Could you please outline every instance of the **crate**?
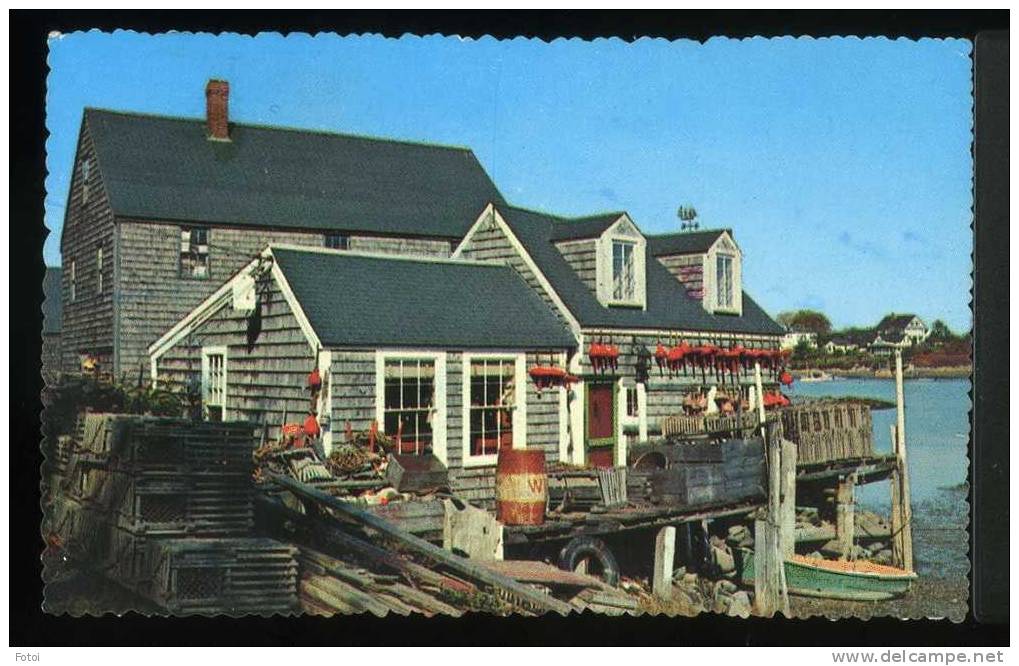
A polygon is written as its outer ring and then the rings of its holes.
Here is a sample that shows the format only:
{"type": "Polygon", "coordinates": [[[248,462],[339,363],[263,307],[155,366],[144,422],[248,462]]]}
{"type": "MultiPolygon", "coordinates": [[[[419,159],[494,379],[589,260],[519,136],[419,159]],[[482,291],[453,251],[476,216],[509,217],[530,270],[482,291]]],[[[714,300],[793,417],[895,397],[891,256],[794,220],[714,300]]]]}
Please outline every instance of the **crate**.
{"type": "Polygon", "coordinates": [[[224,537],[248,535],[254,527],[254,507],[253,486],[250,477],[242,475],[200,474],[176,475],[151,473],[131,475],[115,472],[114,477],[120,480],[124,488],[121,500],[113,507],[117,527],[134,533],[164,536],[224,537]]]}
{"type": "Polygon", "coordinates": [[[111,468],[126,471],[154,471],[177,472],[214,471],[250,474],[253,469],[252,455],[257,441],[255,434],[257,426],[247,422],[197,422],[184,419],[114,414],[86,414],[80,447],[83,451],[108,462],[111,468]]]}
{"type": "Polygon", "coordinates": [[[823,463],[846,459],[865,458],[873,455],[872,417],[869,406],[863,402],[831,400],[820,400],[783,409],[781,414],[785,436],[797,444],[798,464],[823,463]]]}
{"type": "Polygon", "coordinates": [[[148,585],[140,591],[173,614],[264,614],[293,612],[296,608],[298,571],[295,548],[271,539],[250,538],[246,539],[186,540],[153,540],[149,549],[152,578],[148,585]]]}

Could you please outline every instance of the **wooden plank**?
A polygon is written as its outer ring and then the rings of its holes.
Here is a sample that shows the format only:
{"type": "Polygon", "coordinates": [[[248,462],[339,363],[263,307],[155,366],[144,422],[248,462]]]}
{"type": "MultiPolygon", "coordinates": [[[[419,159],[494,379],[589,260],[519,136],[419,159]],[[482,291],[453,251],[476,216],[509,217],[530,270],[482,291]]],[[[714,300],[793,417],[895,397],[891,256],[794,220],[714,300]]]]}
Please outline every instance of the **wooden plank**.
{"type": "Polygon", "coordinates": [[[672,526],[667,526],[660,529],[656,536],[654,557],[652,590],[654,595],[660,599],[667,600],[671,599],[673,590],[672,577],[674,569],[675,544],[676,540],[676,528],[672,526]]]}
{"type": "Polygon", "coordinates": [[[781,468],[780,472],[781,480],[779,520],[780,526],[780,536],[783,557],[787,558],[795,554],[796,494],[797,447],[792,441],[783,440],[781,446],[781,468]]]}
{"type": "Polygon", "coordinates": [[[547,611],[553,611],[565,615],[572,611],[570,606],[551,597],[472,563],[398,528],[387,521],[307,485],[280,475],[271,475],[271,481],[305,499],[326,507],[347,518],[375,530],[396,541],[419,555],[448,568],[458,574],[500,590],[518,599],[522,602],[547,611]]]}
{"type": "Polygon", "coordinates": [[[836,536],[841,560],[849,560],[855,538],[855,475],[851,474],[840,480],[837,486],[835,498],[836,506],[836,536]]]}

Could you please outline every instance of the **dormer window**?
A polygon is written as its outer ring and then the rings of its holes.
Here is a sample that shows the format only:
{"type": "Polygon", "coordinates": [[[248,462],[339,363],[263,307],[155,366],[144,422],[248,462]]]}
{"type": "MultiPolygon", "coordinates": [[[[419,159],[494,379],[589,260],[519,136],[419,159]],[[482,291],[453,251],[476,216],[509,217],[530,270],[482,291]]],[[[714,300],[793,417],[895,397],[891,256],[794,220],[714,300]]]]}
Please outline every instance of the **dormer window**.
{"type": "Polygon", "coordinates": [[[595,240],[587,241],[597,248],[596,277],[597,296],[602,305],[609,307],[631,307],[642,308],[646,307],[646,281],[645,272],[646,240],[625,214],[608,228],[595,240]]]}
{"type": "Polygon", "coordinates": [[[716,260],[716,304],[718,308],[727,310],[735,308],[734,281],[734,256],[723,254],[718,254],[716,260]]]}
{"type": "Polygon", "coordinates": [[[635,253],[636,243],[625,241],[614,240],[612,244],[613,261],[612,268],[613,300],[623,302],[632,302],[637,300],[636,285],[635,253]]]}

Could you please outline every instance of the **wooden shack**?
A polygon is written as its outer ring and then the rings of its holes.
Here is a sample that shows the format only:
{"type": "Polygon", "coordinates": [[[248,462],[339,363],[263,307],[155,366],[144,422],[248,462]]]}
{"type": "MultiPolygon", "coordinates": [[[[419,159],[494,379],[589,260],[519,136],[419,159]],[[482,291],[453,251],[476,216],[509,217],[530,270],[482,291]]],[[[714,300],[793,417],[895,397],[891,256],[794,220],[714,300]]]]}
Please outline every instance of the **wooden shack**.
{"type": "Polygon", "coordinates": [[[540,388],[529,379],[528,370],[538,364],[563,366],[575,339],[540,297],[509,267],[471,261],[397,257],[275,245],[268,248],[150,347],[152,379],[163,389],[200,391],[204,417],[214,420],[250,420],[267,425],[270,437],[276,437],[282,422],[303,423],[310,411],[317,421],[327,451],[348,430],[367,430],[373,422],[408,455],[434,454],[448,469],[450,488],[462,497],[485,506],[493,504],[497,453],[501,446],[544,448],[549,463],[564,458],[568,444],[566,388],[540,388]],[[317,369],[322,383],[316,399],[308,389],[308,374],[317,369]]]}

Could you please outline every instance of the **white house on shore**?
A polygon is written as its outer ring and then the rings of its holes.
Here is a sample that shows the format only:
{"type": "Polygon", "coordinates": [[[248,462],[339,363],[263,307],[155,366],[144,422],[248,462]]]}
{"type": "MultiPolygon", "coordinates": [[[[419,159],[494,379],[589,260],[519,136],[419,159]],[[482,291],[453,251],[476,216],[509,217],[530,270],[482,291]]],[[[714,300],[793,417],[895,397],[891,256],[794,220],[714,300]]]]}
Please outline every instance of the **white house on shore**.
{"type": "Polygon", "coordinates": [[[816,349],[818,346],[817,334],[815,332],[795,330],[789,330],[782,336],[780,344],[782,349],[794,349],[802,343],[805,343],[810,349],[816,349]]]}

